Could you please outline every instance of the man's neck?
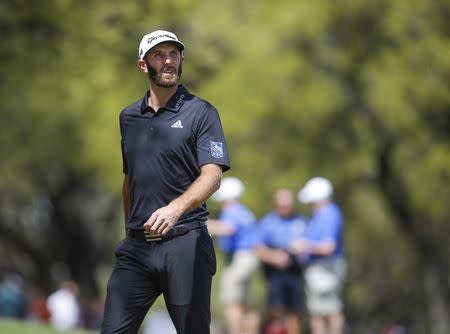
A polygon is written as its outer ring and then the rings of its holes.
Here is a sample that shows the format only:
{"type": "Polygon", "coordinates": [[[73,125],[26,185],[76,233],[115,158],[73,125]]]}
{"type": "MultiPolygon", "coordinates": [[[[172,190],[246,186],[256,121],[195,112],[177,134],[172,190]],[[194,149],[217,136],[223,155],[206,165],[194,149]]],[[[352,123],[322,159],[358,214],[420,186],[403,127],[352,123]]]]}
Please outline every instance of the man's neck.
{"type": "Polygon", "coordinates": [[[170,88],[164,88],[157,86],[153,84],[150,84],[150,92],[148,100],[148,105],[154,110],[157,112],[161,107],[165,106],[170,99],[176,92],[178,88],[178,84],[170,88]]]}
{"type": "Polygon", "coordinates": [[[314,203],[312,203],[313,207],[314,210],[318,210],[322,208],[323,207],[324,207],[330,203],[330,200],[326,199],[326,200],[319,201],[314,203]]]}

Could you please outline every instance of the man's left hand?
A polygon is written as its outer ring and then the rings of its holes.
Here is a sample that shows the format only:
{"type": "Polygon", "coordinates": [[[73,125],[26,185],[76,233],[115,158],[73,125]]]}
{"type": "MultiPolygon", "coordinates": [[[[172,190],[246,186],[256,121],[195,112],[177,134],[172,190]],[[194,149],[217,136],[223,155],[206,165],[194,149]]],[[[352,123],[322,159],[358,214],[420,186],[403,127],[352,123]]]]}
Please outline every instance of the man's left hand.
{"type": "Polygon", "coordinates": [[[290,250],[295,254],[304,254],[308,252],[309,246],[308,242],[304,239],[295,239],[290,245],[290,250]]]}

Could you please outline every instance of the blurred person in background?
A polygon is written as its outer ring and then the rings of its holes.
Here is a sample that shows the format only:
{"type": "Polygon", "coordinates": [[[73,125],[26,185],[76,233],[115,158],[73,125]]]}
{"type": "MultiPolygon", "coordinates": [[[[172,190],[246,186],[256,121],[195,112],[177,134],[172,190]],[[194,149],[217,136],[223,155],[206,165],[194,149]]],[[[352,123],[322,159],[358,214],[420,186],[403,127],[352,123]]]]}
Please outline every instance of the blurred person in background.
{"type": "Polygon", "coordinates": [[[50,318],[50,313],[47,306],[47,299],[48,297],[45,291],[41,287],[34,286],[29,290],[28,295],[28,312],[27,317],[31,320],[42,322],[48,322],[50,318]]]}
{"type": "Polygon", "coordinates": [[[143,334],[178,334],[171,319],[169,315],[166,310],[158,309],[149,314],[145,321],[144,326],[143,334]]]}
{"type": "Polygon", "coordinates": [[[97,296],[92,298],[85,300],[83,304],[83,327],[90,329],[98,330],[101,329],[101,325],[103,318],[104,306],[103,297],[97,296]]]}
{"type": "Polygon", "coordinates": [[[312,205],[313,215],[307,224],[302,238],[297,239],[291,244],[291,248],[306,264],[304,275],[307,298],[307,306],[310,317],[310,323],[312,334],[343,334],[345,321],[343,313],[342,289],[346,271],[346,263],[344,259],[343,228],[343,219],[340,208],[332,200],[333,188],[330,181],[322,177],[316,177],[309,180],[299,192],[298,198],[301,203],[312,205]]]}
{"type": "Polygon", "coordinates": [[[27,306],[26,299],[23,288],[23,279],[19,274],[15,273],[6,273],[0,285],[0,317],[23,318],[26,316],[26,312],[27,306]]]}
{"type": "Polygon", "coordinates": [[[256,244],[255,251],[262,263],[267,284],[268,322],[266,333],[271,333],[283,323],[287,334],[297,334],[301,332],[301,317],[303,302],[302,279],[302,271],[300,263],[294,255],[289,252],[289,246],[293,240],[301,235],[305,227],[305,218],[295,212],[295,196],[293,192],[287,189],[278,189],[273,196],[273,210],[264,216],[259,222],[258,240],[256,244]]]}
{"type": "Polygon", "coordinates": [[[405,334],[407,333],[406,328],[400,325],[394,324],[387,324],[389,325],[385,325],[380,332],[380,334],[405,334]]]}
{"type": "Polygon", "coordinates": [[[62,331],[74,329],[80,325],[81,317],[81,309],[78,298],[79,296],[79,286],[73,281],[68,280],[61,283],[59,289],[51,294],[50,295],[47,300],[47,307],[50,313],[50,324],[57,329],[62,331]]]}
{"type": "Polygon", "coordinates": [[[241,203],[240,199],[244,192],[244,184],[236,177],[227,177],[222,180],[219,190],[213,194],[212,199],[221,203],[221,211],[218,220],[208,220],[208,229],[211,234],[220,237],[220,245],[228,260],[220,281],[220,302],[225,305],[224,313],[229,334],[239,334],[243,333],[256,334],[259,330],[259,314],[250,305],[250,286],[253,276],[258,268],[258,260],[252,249],[255,239],[256,218],[252,212],[241,203]]]}

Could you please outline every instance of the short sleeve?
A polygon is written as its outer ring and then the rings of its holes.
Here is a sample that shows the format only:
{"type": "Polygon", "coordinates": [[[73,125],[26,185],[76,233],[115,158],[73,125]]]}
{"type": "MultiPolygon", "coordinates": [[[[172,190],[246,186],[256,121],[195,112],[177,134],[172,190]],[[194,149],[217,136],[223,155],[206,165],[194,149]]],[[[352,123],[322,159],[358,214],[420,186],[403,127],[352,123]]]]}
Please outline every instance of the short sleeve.
{"type": "Polygon", "coordinates": [[[120,126],[121,140],[121,150],[123,165],[123,172],[124,174],[128,174],[128,164],[125,153],[125,127],[123,119],[122,112],[119,119],[120,126]]]}
{"type": "Polygon", "coordinates": [[[342,225],[340,220],[338,216],[337,218],[336,215],[331,215],[329,216],[328,217],[328,221],[327,228],[324,229],[323,239],[326,240],[330,240],[337,241],[339,237],[342,225]]]}
{"type": "Polygon", "coordinates": [[[223,210],[221,213],[219,218],[222,223],[233,228],[236,228],[237,226],[237,217],[229,210],[223,210]]]}
{"type": "Polygon", "coordinates": [[[332,212],[325,212],[317,217],[318,229],[317,234],[317,239],[320,241],[327,241],[331,240],[336,241],[340,233],[341,226],[342,226],[340,218],[336,214],[332,212]]]}
{"type": "Polygon", "coordinates": [[[196,140],[197,150],[197,157],[199,166],[207,164],[216,164],[221,166],[223,171],[230,169],[230,164],[228,150],[219,115],[216,109],[210,105],[207,105],[207,107],[199,117],[196,140]]]}

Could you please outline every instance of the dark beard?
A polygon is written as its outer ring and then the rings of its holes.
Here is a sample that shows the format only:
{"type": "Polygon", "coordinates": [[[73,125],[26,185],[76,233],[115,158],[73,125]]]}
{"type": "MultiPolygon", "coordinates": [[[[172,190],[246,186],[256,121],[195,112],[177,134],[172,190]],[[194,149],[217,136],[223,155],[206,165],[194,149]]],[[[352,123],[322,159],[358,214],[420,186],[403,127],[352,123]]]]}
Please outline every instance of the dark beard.
{"type": "Polygon", "coordinates": [[[160,79],[162,78],[158,78],[158,74],[156,70],[146,61],[146,65],[148,70],[148,76],[152,83],[153,83],[157,86],[163,88],[171,88],[177,85],[182,73],[182,64],[179,65],[176,75],[176,80],[171,82],[167,82],[160,79]]]}

